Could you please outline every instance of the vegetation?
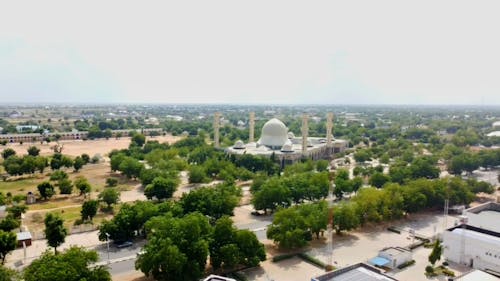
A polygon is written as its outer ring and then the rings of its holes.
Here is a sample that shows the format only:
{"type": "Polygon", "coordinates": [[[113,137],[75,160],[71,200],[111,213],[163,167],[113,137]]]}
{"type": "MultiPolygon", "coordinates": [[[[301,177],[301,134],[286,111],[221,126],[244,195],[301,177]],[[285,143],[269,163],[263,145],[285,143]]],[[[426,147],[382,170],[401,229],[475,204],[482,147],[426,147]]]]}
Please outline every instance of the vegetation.
{"type": "Polygon", "coordinates": [[[45,224],[45,235],[49,246],[54,248],[54,253],[57,254],[57,247],[64,243],[67,233],[67,229],[63,225],[63,220],[59,216],[52,213],[47,213],[44,220],[45,224]]]}

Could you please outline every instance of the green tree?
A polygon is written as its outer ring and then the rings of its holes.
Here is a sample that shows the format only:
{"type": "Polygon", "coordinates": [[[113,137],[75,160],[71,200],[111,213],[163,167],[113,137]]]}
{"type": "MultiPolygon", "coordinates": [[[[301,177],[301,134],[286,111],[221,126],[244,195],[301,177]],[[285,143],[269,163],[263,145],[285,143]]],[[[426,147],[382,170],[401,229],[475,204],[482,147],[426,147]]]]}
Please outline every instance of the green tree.
{"type": "Polygon", "coordinates": [[[164,280],[193,281],[198,280],[202,277],[205,270],[207,259],[209,252],[209,242],[211,234],[211,227],[206,217],[198,213],[192,213],[180,218],[174,218],[170,215],[156,217],[147,222],[146,228],[148,235],[148,241],[144,247],[136,262],[136,268],[142,271],[148,277],[152,275],[156,280],[164,280]]]}
{"type": "Polygon", "coordinates": [[[137,133],[133,135],[131,139],[131,145],[135,145],[139,147],[142,147],[145,143],[146,138],[145,137],[143,134],[139,134],[137,133]]]}
{"type": "Polygon", "coordinates": [[[272,224],[268,226],[267,235],[268,239],[271,239],[281,247],[288,249],[299,248],[305,246],[311,239],[311,235],[304,217],[300,215],[296,207],[291,207],[293,208],[281,209],[275,213],[272,224]]]}
{"type": "Polygon", "coordinates": [[[333,212],[333,227],[338,235],[340,233],[343,231],[349,231],[358,227],[360,223],[359,219],[356,213],[355,204],[349,203],[342,203],[334,207],[333,212]]]}
{"type": "Polygon", "coordinates": [[[16,154],[15,150],[11,148],[7,148],[3,150],[1,154],[3,158],[3,159],[7,159],[12,156],[15,156],[16,154]]]}
{"type": "Polygon", "coordinates": [[[442,252],[442,247],[439,240],[436,240],[434,244],[433,249],[431,253],[428,258],[429,262],[434,266],[434,265],[436,262],[436,261],[440,260],[442,252]]]}
{"type": "Polygon", "coordinates": [[[99,202],[96,200],[87,200],[89,201],[85,201],[82,205],[81,215],[82,221],[86,221],[87,220],[92,221],[93,218],[97,213],[99,202]]]}
{"type": "Polygon", "coordinates": [[[73,189],[73,184],[71,180],[67,179],[62,179],[60,180],[59,180],[57,185],[58,185],[60,192],[60,194],[71,194],[73,189]]]}
{"type": "Polygon", "coordinates": [[[114,188],[106,188],[99,194],[98,198],[107,204],[107,208],[110,209],[111,209],[112,205],[115,204],[119,201],[120,196],[120,192],[114,188]]]}
{"type": "Polygon", "coordinates": [[[140,173],[144,169],[144,165],[136,159],[135,159],[131,157],[125,157],[119,166],[119,171],[120,171],[129,178],[135,178],[139,177],[140,173]]]}
{"type": "Polygon", "coordinates": [[[86,194],[90,193],[92,189],[91,185],[90,184],[86,178],[82,177],[77,177],[74,181],[74,185],[79,191],[80,189],[80,195],[84,195],[85,198],[86,196],[86,194]]]}
{"type": "Polygon", "coordinates": [[[0,229],[4,231],[9,232],[19,227],[20,226],[20,222],[19,220],[14,218],[11,214],[8,214],[4,219],[0,221],[0,229]]]}
{"type": "Polygon", "coordinates": [[[191,165],[189,168],[189,183],[198,183],[207,182],[208,180],[205,169],[201,166],[195,165],[191,165]]]}
{"type": "Polygon", "coordinates": [[[82,160],[84,160],[85,165],[89,163],[90,161],[90,156],[87,154],[85,153],[81,155],[82,160]]]}
{"type": "Polygon", "coordinates": [[[38,156],[35,159],[35,165],[37,170],[41,173],[43,173],[46,167],[48,167],[48,161],[46,157],[38,156]]]}
{"type": "Polygon", "coordinates": [[[20,219],[22,214],[26,212],[28,208],[26,205],[12,205],[11,207],[7,208],[8,213],[14,218],[16,219],[20,219]]]}
{"type": "Polygon", "coordinates": [[[18,272],[12,269],[6,267],[2,265],[0,265],[0,280],[3,281],[14,281],[21,280],[18,272]]]}
{"type": "Polygon", "coordinates": [[[38,156],[40,152],[40,149],[38,147],[34,146],[30,146],[27,151],[28,153],[28,155],[34,156],[38,156]]]}
{"type": "Polygon", "coordinates": [[[63,219],[57,215],[52,213],[47,213],[44,220],[45,224],[45,234],[47,241],[48,245],[54,248],[54,253],[57,254],[57,247],[64,243],[67,234],[67,230],[63,224],[63,219]]]}
{"type": "Polygon", "coordinates": [[[46,181],[41,183],[37,186],[37,188],[42,198],[46,200],[52,197],[55,193],[54,187],[50,182],[46,181]]]}
{"type": "Polygon", "coordinates": [[[390,181],[390,178],[386,175],[380,172],[375,172],[371,177],[369,181],[370,184],[375,187],[380,188],[386,183],[390,181]]]}
{"type": "Polygon", "coordinates": [[[79,156],[78,156],[74,159],[73,163],[73,167],[75,171],[79,171],[83,166],[84,164],[85,166],[85,161],[79,156]]]}
{"type": "Polygon", "coordinates": [[[225,215],[232,216],[234,209],[237,205],[241,197],[241,189],[233,185],[225,184],[221,184],[214,187],[206,187],[195,190],[188,193],[184,193],[181,198],[180,203],[183,208],[185,213],[188,214],[192,212],[199,212],[215,220],[220,218],[225,215]]]}
{"type": "Polygon", "coordinates": [[[5,262],[5,259],[8,254],[16,248],[17,244],[17,238],[15,233],[11,232],[6,232],[2,230],[0,230],[0,258],[2,261],[2,266],[5,262]]]}
{"type": "Polygon", "coordinates": [[[25,281],[51,281],[55,280],[76,281],[86,280],[105,281],[111,281],[111,276],[105,266],[94,266],[93,264],[98,261],[98,255],[96,251],[91,251],[78,247],[74,246],[69,249],[57,255],[55,255],[47,251],[38,259],[34,260],[24,271],[23,275],[25,281]]]}
{"type": "Polygon", "coordinates": [[[55,172],[51,173],[50,178],[51,181],[58,181],[63,179],[67,179],[68,177],[67,173],[63,171],[57,170],[59,171],[53,171],[55,172]]]}
{"type": "Polygon", "coordinates": [[[289,188],[284,185],[282,181],[278,178],[273,177],[266,181],[254,195],[252,199],[252,203],[256,210],[264,210],[265,214],[269,208],[272,211],[276,210],[279,207],[288,207],[291,203],[291,192],[289,188]]]}
{"type": "Polygon", "coordinates": [[[177,187],[179,183],[179,178],[168,178],[158,177],[153,180],[153,182],[145,187],[144,192],[145,196],[149,199],[156,198],[159,200],[171,198],[177,187]]]}
{"type": "Polygon", "coordinates": [[[118,185],[118,179],[114,178],[107,178],[106,181],[106,186],[109,187],[114,187],[118,185]]]}

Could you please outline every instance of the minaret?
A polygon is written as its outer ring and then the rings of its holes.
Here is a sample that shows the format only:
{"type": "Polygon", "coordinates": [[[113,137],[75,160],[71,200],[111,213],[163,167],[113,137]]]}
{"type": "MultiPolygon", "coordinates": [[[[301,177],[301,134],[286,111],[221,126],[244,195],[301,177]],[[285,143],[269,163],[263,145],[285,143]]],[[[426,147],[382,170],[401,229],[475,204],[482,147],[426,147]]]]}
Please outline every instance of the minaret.
{"type": "Polygon", "coordinates": [[[302,126],[301,130],[302,134],[302,154],[305,155],[306,155],[307,151],[307,147],[308,131],[308,115],[306,114],[305,113],[302,117],[302,126]]]}
{"type": "Polygon", "coordinates": [[[329,112],[327,115],[326,133],[327,145],[330,146],[332,145],[332,141],[333,119],[333,113],[329,112]]]}
{"type": "Polygon", "coordinates": [[[250,112],[249,121],[249,143],[254,142],[254,135],[255,117],[255,112],[250,112]]]}
{"type": "Polygon", "coordinates": [[[215,112],[214,117],[214,122],[213,126],[214,130],[214,146],[215,148],[219,148],[220,146],[219,141],[219,137],[220,119],[220,114],[219,112],[215,112]]]}

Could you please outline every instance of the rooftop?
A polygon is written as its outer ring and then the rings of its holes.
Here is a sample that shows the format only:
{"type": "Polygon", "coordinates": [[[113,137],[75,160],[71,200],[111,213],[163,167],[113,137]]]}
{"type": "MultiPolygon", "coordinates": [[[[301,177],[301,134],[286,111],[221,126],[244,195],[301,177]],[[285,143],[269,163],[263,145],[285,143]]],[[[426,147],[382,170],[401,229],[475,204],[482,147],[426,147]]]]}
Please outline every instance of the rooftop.
{"type": "Polygon", "coordinates": [[[460,276],[454,279],[456,281],[497,281],[500,279],[499,278],[480,270],[473,270],[460,276]]]}
{"type": "Polygon", "coordinates": [[[361,281],[389,281],[398,280],[384,274],[378,269],[364,263],[359,263],[354,265],[342,268],[338,270],[330,272],[312,279],[312,281],[354,281],[352,280],[361,281]]]}

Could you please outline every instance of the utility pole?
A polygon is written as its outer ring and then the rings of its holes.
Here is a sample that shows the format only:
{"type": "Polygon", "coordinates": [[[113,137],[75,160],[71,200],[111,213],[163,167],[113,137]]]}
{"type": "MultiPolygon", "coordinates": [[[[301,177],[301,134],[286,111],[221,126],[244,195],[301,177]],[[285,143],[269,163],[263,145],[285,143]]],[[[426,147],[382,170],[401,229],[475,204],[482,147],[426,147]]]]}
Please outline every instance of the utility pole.
{"type": "Polygon", "coordinates": [[[254,136],[255,118],[255,112],[250,112],[249,121],[249,143],[254,142],[254,136]]]}
{"type": "Polygon", "coordinates": [[[215,148],[219,148],[220,146],[219,141],[219,137],[220,119],[220,114],[219,112],[215,112],[214,117],[214,125],[213,123],[214,131],[214,146],[215,148]]]}

